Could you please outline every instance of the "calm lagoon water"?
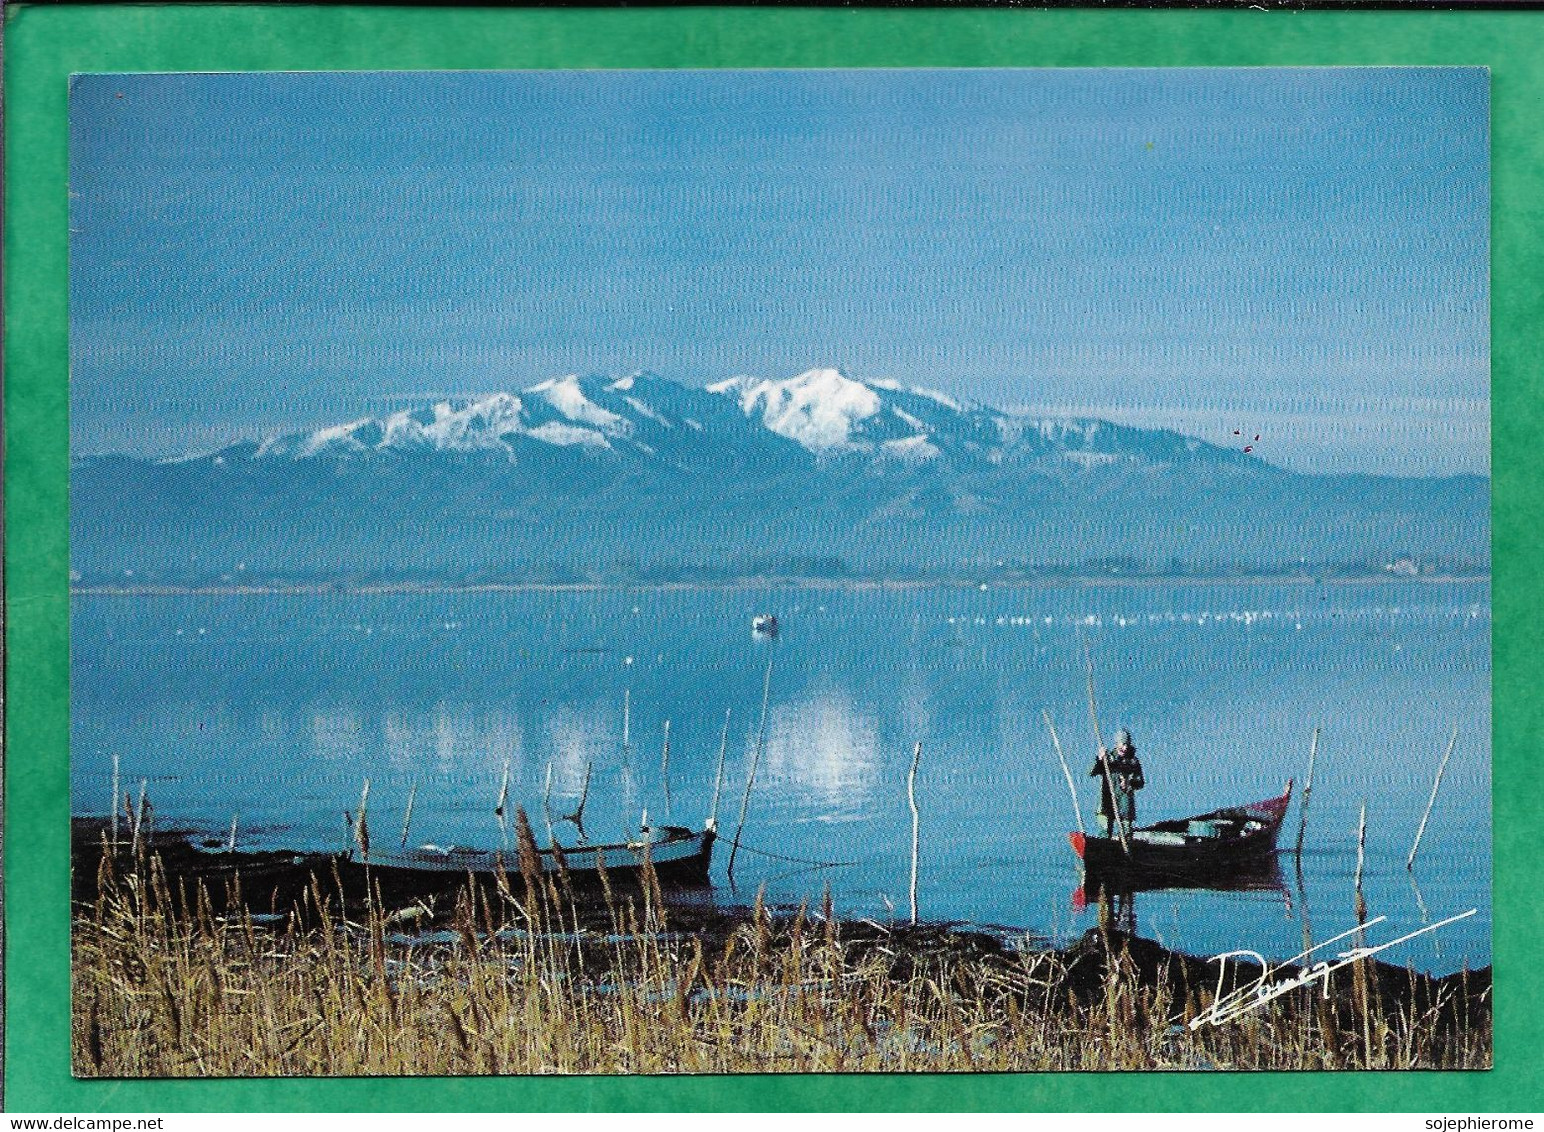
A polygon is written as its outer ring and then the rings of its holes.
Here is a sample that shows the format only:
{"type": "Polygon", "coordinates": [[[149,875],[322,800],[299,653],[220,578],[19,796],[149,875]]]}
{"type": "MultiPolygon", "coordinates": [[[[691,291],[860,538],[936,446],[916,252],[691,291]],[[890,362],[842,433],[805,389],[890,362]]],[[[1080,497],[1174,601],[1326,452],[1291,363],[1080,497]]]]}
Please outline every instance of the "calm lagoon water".
{"type": "MultiPolygon", "coordinates": [[[[1316,941],[1352,927],[1358,807],[1368,808],[1365,890],[1376,943],[1474,907],[1479,914],[1402,946],[1385,957],[1439,972],[1490,962],[1490,593],[1486,583],[1328,585],[1130,585],[960,589],[743,588],[404,594],[76,595],[72,615],[72,789],[76,814],[106,812],[114,751],[128,790],[145,778],[161,821],[225,831],[238,811],[243,846],[336,847],[366,777],[376,843],[395,844],[409,790],[416,784],[412,841],[494,847],[500,836],[493,810],[507,761],[511,799],[525,805],[542,840],[544,786],[551,767],[553,814],[571,810],[588,765],[593,767],[586,818],[591,838],[609,840],[649,819],[697,825],[709,812],[726,710],[730,713],[720,825],[732,834],[757,733],[767,656],[773,654],[765,748],[731,888],[724,842],[714,864],[716,897],[747,900],[762,883],[777,901],[817,900],[828,883],[842,912],[882,920],[907,916],[910,828],[905,785],[914,743],[922,741],[920,910],[925,917],[1001,925],[1064,940],[1094,924],[1095,910],[1078,907],[1079,867],[1066,841],[1073,807],[1040,710],[1057,722],[1090,823],[1096,798],[1081,636],[1095,659],[1102,729],[1130,728],[1147,771],[1140,821],[1273,796],[1306,770],[1312,727],[1323,726],[1301,878],[1284,856],[1281,886],[1243,892],[1141,892],[1133,905],[1139,934],[1201,954],[1245,947],[1282,959],[1300,950],[1305,908],[1316,941]],[[1461,730],[1413,876],[1403,864],[1453,724],[1461,730]],[[774,611],[784,629],[774,644],[751,635],[751,616],[774,611]],[[660,767],[664,721],[670,720],[669,801],[660,767]],[[814,870],[758,853],[853,864],[814,870]]],[[[1293,843],[1299,813],[1294,805],[1281,844],[1293,843]]]]}

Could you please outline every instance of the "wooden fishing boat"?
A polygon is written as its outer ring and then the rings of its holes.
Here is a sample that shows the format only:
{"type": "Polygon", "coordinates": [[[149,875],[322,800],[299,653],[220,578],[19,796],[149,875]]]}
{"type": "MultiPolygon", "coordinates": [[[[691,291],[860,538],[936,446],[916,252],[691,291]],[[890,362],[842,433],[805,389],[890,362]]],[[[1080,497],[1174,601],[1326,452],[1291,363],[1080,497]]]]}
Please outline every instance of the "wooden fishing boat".
{"type": "MultiPolygon", "coordinates": [[[[636,839],[608,844],[579,844],[538,849],[537,856],[543,873],[554,875],[565,869],[573,886],[599,885],[602,866],[609,884],[621,887],[640,882],[648,862],[662,886],[699,886],[708,884],[712,850],[718,834],[711,820],[700,831],[680,826],[646,826],[636,839]]],[[[378,855],[372,852],[365,861],[356,851],[347,863],[354,868],[368,867],[379,882],[410,886],[415,877],[428,881],[438,877],[493,877],[501,871],[515,878],[520,874],[516,850],[487,850],[425,845],[411,851],[378,855]]]]}
{"type": "Polygon", "coordinates": [[[1277,838],[1291,799],[1293,783],[1290,779],[1281,795],[1273,798],[1131,829],[1124,844],[1119,836],[1105,837],[1073,832],[1068,836],[1074,850],[1083,861],[1086,876],[1173,883],[1190,880],[1203,883],[1240,872],[1256,872],[1273,859],[1277,838]]]}

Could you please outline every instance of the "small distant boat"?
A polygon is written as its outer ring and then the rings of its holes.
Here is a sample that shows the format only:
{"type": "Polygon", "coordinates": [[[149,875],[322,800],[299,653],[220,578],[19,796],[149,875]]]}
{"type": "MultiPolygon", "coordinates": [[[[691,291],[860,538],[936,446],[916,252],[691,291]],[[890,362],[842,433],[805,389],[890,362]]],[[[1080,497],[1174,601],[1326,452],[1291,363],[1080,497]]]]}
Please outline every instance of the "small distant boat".
{"type": "MultiPolygon", "coordinates": [[[[717,838],[715,825],[710,820],[700,831],[678,826],[646,827],[635,840],[605,844],[579,844],[536,851],[543,873],[556,875],[565,867],[571,883],[577,886],[599,885],[602,865],[609,883],[621,886],[637,883],[643,877],[646,857],[662,886],[699,887],[708,884],[713,846],[717,838]]],[[[367,866],[382,881],[410,882],[414,878],[429,879],[436,875],[473,876],[518,875],[519,865],[516,850],[489,850],[424,846],[409,852],[372,855],[363,863],[355,854],[348,863],[355,868],[367,866]]]]}
{"type": "Polygon", "coordinates": [[[1083,861],[1086,874],[1123,879],[1193,879],[1200,883],[1241,870],[1256,869],[1274,853],[1277,837],[1290,802],[1293,784],[1290,779],[1279,797],[1130,829],[1125,845],[1119,836],[1103,837],[1074,832],[1068,836],[1074,850],[1083,861]]]}
{"type": "Polygon", "coordinates": [[[753,617],[752,624],[753,634],[770,637],[778,635],[779,625],[777,617],[771,614],[758,614],[753,617]]]}

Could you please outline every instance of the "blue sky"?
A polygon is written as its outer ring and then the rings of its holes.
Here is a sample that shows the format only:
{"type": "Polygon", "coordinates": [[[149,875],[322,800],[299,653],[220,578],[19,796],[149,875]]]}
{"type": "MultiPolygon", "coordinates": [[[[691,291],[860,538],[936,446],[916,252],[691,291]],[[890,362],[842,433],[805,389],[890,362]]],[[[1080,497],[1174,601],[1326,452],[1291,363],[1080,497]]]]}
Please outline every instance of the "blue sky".
{"type": "Polygon", "coordinates": [[[1261,456],[1305,471],[1488,472],[1488,77],[1482,69],[618,72],[80,76],[71,88],[72,443],[77,454],[114,450],[165,455],[457,395],[520,387],[560,373],[648,370],[692,384],[744,373],[781,378],[820,364],[930,387],[997,406],[1091,413],[1228,441],[1233,432],[1262,435],[1261,456]]]}

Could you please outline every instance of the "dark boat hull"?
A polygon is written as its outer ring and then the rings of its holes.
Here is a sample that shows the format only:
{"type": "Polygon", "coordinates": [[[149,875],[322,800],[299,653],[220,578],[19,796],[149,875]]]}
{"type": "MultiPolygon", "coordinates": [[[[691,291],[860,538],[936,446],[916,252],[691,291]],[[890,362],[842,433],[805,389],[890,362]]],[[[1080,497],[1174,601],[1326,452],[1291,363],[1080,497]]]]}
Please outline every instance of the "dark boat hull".
{"type": "MultiPolygon", "coordinates": [[[[364,862],[357,854],[275,851],[226,852],[214,839],[199,839],[193,830],[169,830],[153,835],[148,849],[166,875],[204,888],[214,909],[223,912],[239,906],[260,914],[283,914],[334,898],[355,909],[374,899],[392,909],[423,902],[443,911],[470,880],[484,894],[523,890],[516,855],[458,850],[421,850],[404,854],[373,854],[364,862]]],[[[667,827],[649,832],[648,856],[660,887],[667,892],[706,889],[716,835],[714,831],[667,827]]],[[[607,883],[619,893],[637,892],[644,878],[644,846],[638,843],[568,848],[565,853],[570,887],[587,900],[601,897],[600,864],[605,863],[607,883]]],[[[78,819],[73,823],[72,892],[76,901],[96,901],[105,859],[115,860],[114,871],[131,872],[139,866],[126,845],[115,855],[107,847],[108,823],[103,819],[78,819]]],[[[557,856],[548,850],[537,853],[543,872],[557,881],[557,856]]]]}
{"type": "Polygon", "coordinates": [[[1125,887],[1172,887],[1187,884],[1217,884],[1257,875],[1264,879],[1274,874],[1274,855],[1279,831],[1289,805],[1292,788],[1290,781],[1282,795],[1271,799],[1132,829],[1125,845],[1119,837],[1097,837],[1074,832],[1068,838],[1083,862],[1087,883],[1107,879],[1119,882],[1125,887]]]}
{"type": "MultiPolygon", "coordinates": [[[[603,870],[606,883],[620,888],[639,885],[650,867],[662,887],[700,887],[708,884],[716,833],[711,829],[695,831],[681,827],[666,827],[654,831],[647,842],[567,847],[559,854],[550,849],[537,851],[542,873],[556,880],[566,870],[569,885],[578,888],[600,888],[603,870]]],[[[420,851],[414,853],[370,858],[367,862],[354,857],[343,865],[347,871],[369,871],[374,881],[402,889],[418,886],[433,889],[471,877],[482,882],[496,881],[501,870],[511,881],[520,878],[519,861],[516,852],[420,851]]]]}

